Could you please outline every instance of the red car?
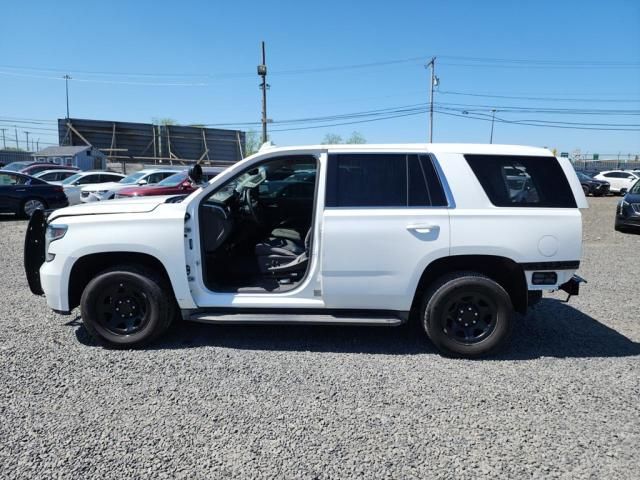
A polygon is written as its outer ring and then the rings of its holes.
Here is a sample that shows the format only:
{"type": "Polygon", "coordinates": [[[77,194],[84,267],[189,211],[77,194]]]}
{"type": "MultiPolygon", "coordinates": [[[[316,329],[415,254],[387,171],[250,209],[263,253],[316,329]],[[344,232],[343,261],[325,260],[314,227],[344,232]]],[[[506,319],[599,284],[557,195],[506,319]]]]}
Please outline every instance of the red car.
{"type": "MultiPolygon", "coordinates": [[[[115,198],[124,198],[142,196],[189,194],[201,186],[200,184],[194,184],[188,176],[187,171],[181,171],[166,178],[157,184],[151,185],[128,187],[120,190],[116,193],[115,198]]],[[[218,174],[224,171],[225,167],[206,167],[202,169],[203,171],[203,178],[202,182],[206,183],[218,174]]]]}

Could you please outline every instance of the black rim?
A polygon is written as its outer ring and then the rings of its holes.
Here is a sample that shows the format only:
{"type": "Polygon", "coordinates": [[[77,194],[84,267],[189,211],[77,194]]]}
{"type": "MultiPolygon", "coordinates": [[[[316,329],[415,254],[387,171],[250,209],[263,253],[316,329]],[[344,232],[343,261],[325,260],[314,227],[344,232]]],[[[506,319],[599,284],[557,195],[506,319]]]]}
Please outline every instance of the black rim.
{"type": "Polygon", "coordinates": [[[104,290],[98,297],[96,304],[96,312],[98,321],[100,325],[111,333],[117,335],[130,335],[139,331],[144,328],[148,321],[149,302],[146,294],[134,285],[125,281],[115,283],[104,290]]]}
{"type": "Polygon", "coordinates": [[[497,305],[486,296],[480,293],[475,292],[473,293],[465,293],[454,295],[447,303],[444,310],[443,332],[451,339],[464,344],[472,344],[480,342],[489,336],[495,330],[497,315],[497,305]]]}

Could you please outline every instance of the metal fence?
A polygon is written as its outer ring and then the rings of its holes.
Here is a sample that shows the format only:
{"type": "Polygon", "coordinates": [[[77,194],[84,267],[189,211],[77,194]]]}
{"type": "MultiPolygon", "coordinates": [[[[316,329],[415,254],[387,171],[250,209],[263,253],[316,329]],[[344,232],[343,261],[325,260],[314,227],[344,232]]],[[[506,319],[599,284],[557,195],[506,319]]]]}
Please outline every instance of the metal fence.
{"type": "Polygon", "coordinates": [[[119,161],[168,164],[202,162],[219,165],[229,165],[242,159],[244,155],[245,131],[217,129],[193,126],[159,125],[141,123],[78,119],[58,119],[59,145],[92,145],[105,153],[110,161],[119,161]]]}
{"type": "Polygon", "coordinates": [[[608,160],[572,160],[572,164],[576,170],[596,171],[615,170],[625,170],[640,169],[640,160],[630,160],[632,161],[625,160],[612,159],[608,160]]]}
{"type": "Polygon", "coordinates": [[[31,156],[32,152],[7,150],[0,149],[0,166],[6,165],[12,162],[21,161],[31,161],[32,157],[31,156]]]}

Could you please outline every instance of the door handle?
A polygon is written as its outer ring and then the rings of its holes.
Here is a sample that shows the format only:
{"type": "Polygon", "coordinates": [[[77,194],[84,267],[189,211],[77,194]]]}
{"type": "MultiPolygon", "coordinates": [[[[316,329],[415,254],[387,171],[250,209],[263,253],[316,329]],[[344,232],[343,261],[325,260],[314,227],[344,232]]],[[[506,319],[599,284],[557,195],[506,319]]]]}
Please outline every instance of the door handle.
{"type": "Polygon", "coordinates": [[[24,189],[16,189],[16,192],[23,192],[27,190],[23,188],[24,189]]]}
{"type": "Polygon", "coordinates": [[[410,224],[406,226],[407,230],[411,230],[416,232],[419,233],[427,233],[436,232],[439,230],[439,226],[435,225],[425,224],[410,224]]]}

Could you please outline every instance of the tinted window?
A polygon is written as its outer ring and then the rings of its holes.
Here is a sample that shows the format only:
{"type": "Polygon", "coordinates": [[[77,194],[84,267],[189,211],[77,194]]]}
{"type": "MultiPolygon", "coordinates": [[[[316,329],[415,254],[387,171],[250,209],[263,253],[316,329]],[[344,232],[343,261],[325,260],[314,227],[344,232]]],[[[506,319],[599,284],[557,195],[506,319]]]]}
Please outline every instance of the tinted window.
{"type": "Polygon", "coordinates": [[[77,183],[79,185],[84,185],[89,184],[96,183],[100,182],[100,176],[96,174],[91,174],[93,175],[87,175],[81,178],[77,183]]]}
{"type": "Polygon", "coordinates": [[[105,174],[101,174],[100,177],[100,181],[103,182],[119,182],[122,178],[121,176],[115,175],[105,174]]]}
{"type": "Polygon", "coordinates": [[[395,207],[418,206],[443,206],[447,204],[443,190],[429,156],[400,154],[349,154],[331,155],[329,164],[326,205],[330,207],[395,207]]]}
{"type": "Polygon", "coordinates": [[[576,208],[576,204],[570,186],[560,165],[555,157],[472,155],[465,155],[466,159],[485,191],[491,202],[496,206],[576,208]]]}

